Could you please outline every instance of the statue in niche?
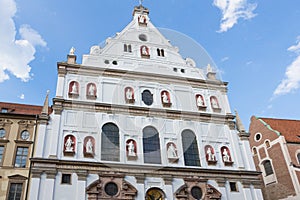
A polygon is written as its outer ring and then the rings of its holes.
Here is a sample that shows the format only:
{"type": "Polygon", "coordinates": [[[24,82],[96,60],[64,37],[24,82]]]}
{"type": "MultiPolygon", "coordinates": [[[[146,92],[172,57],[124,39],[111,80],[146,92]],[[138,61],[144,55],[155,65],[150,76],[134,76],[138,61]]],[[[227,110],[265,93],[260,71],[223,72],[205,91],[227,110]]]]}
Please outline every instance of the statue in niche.
{"type": "Polygon", "coordinates": [[[71,94],[78,94],[78,90],[76,82],[73,82],[73,84],[71,90],[71,94]]]}
{"type": "Polygon", "coordinates": [[[135,145],[133,141],[132,140],[127,144],[128,150],[128,156],[136,156],[135,149],[135,145]]]}
{"type": "Polygon", "coordinates": [[[198,95],[197,100],[197,106],[201,107],[205,106],[205,104],[202,96],[200,95],[198,95]]]}
{"type": "Polygon", "coordinates": [[[169,147],[168,145],[167,154],[168,158],[177,158],[177,150],[174,144],[172,143],[170,143],[169,147]]]}
{"type": "Polygon", "coordinates": [[[70,135],[66,141],[65,146],[65,151],[68,152],[73,152],[74,150],[73,146],[74,142],[71,138],[71,137],[70,135]]]}
{"type": "Polygon", "coordinates": [[[164,102],[165,104],[169,103],[169,99],[167,93],[165,92],[163,92],[162,97],[163,104],[164,102]]]}
{"type": "Polygon", "coordinates": [[[133,92],[129,87],[126,92],[126,96],[127,100],[132,100],[133,98],[133,92]]]}
{"type": "Polygon", "coordinates": [[[219,107],[216,97],[212,97],[211,100],[211,104],[213,108],[219,108],[219,107]]]}
{"type": "Polygon", "coordinates": [[[226,162],[232,162],[229,160],[231,160],[230,156],[226,148],[225,147],[222,153],[223,157],[223,161],[226,162]]]}
{"type": "Polygon", "coordinates": [[[208,147],[207,150],[206,155],[207,153],[207,160],[210,161],[215,161],[216,160],[215,155],[213,152],[212,148],[210,147],[208,147]]]}
{"type": "Polygon", "coordinates": [[[143,46],[141,50],[143,56],[144,55],[149,55],[148,50],[149,49],[145,46],[143,46]]]}
{"type": "Polygon", "coordinates": [[[96,92],[96,90],[94,89],[96,89],[94,85],[95,84],[90,84],[88,91],[88,95],[91,96],[95,96],[96,92]]]}
{"type": "Polygon", "coordinates": [[[88,153],[92,154],[93,152],[93,144],[91,139],[90,137],[86,143],[86,144],[85,148],[87,154],[88,153]]]}
{"type": "Polygon", "coordinates": [[[140,15],[138,18],[139,23],[145,24],[146,22],[146,17],[144,15],[140,15]]]}

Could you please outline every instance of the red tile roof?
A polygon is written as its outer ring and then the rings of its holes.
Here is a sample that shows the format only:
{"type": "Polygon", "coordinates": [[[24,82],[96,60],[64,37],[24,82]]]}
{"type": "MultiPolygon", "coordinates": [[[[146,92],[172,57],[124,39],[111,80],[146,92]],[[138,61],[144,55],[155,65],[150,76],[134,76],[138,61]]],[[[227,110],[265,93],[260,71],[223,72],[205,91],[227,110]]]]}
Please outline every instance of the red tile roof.
{"type": "MultiPolygon", "coordinates": [[[[1,113],[3,109],[7,109],[7,113],[18,114],[36,115],[41,114],[41,113],[43,106],[32,105],[20,104],[12,103],[0,102],[0,113],[1,113]]],[[[50,108],[48,113],[51,113],[51,109],[50,108]]]]}
{"type": "Polygon", "coordinates": [[[280,132],[281,135],[285,137],[285,139],[287,142],[296,143],[300,143],[300,120],[279,119],[268,118],[258,118],[261,119],[269,125],[271,126],[271,128],[279,132],[280,132]]]}

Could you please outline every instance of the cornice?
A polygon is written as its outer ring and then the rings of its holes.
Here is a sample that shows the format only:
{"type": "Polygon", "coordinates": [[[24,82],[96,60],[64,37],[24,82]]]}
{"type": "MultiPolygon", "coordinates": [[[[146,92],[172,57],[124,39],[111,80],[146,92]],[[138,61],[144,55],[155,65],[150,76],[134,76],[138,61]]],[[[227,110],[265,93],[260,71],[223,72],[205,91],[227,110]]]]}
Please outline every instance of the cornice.
{"type": "Polygon", "coordinates": [[[245,170],[225,169],[214,169],[187,167],[149,166],[151,165],[136,165],[116,163],[87,162],[83,161],[72,161],[53,159],[47,159],[33,158],[31,159],[33,166],[32,171],[47,171],[52,170],[52,172],[65,170],[70,171],[81,174],[83,171],[83,179],[86,174],[85,172],[98,174],[101,173],[107,173],[113,170],[119,173],[138,177],[139,183],[142,183],[146,176],[157,177],[163,177],[169,184],[171,181],[171,179],[175,178],[198,177],[204,180],[208,180],[215,179],[219,183],[224,183],[224,185],[226,181],[241,181],[242,183],[246,183],[244,187],[250,187],[251,184],[258,188],[261,183],[259,176],[262,172],[245,170]]]}
{"type": "Polygon", "coordinates": [[[208,80],[192,78],[178,76],[166,75],[159,74],[146,72],[140,72],[130,71],[121,69],[101,68],[103,67],[86,66],[78,64],[69,64],[65,62],[57,62],[59,76],[64,76],[68,73],[71,74],[82,75],[93,76],[98,77],[96,76],[111,77],[132,80],[148,81],[161,83],[168,84],[173,83],[171,84],[176,84],[189,85],[193,87],[209,89],[213,89],[220,90],[226,93],[227,89],[228,82],[224,82],[219,80],[208,80]]]}
{"type": "Polygon", "coordinates": [[[60,114],[64,110],[83,110],[91,112],[99,112],[111,114],[123,114],[137,116],[157,117],[162,118],[182,120],[188,120],[206,122],[212,122],[220,124],[227,124],[231,127],[236,126],[234,121],[235,116],[229,113],[225,114],[217,114],[201,112],[186,111],[167,109],[154,108],[134,106],[130,105],[122,105],[102,103],[81,101],[71,100],[66,100],[58,98],[53,98],[53,109],[55,112],[55,114],[60,114]]]}

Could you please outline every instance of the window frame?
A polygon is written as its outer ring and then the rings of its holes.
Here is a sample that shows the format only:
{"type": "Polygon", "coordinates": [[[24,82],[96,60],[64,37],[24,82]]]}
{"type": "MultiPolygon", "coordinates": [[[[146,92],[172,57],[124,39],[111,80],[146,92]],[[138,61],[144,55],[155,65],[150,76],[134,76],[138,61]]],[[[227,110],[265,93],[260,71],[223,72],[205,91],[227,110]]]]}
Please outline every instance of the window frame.
{"type": "Polygon", "coordinates": [[[237,182],[230,181],[229,183],[229,187],[231,192],[239,192],[239,190],[237,182]]]}
{"type": "Polygon", "coordinates": [[[264,174],[266,177],[274,174],[274,170],[272,165],[271,160],[264,160],[262,164],[263,165],[264,173],[264,174]],[[269,164],[266,166],[266,165],[268,162],[269,164]],[[270,170],[272,171],[269,171],[270,170]]]}
{"type": "Polygon", "coordinates": [[[118,126],[115,123],[109,122],[103,125],[101,129],[101,160],[103,161],[107,161],[120,162],[120,130],[118,126]],[[116,129],[110,132],[105,133],[105,131],[109,131],[103,129],[107,127],[105,126],[112,126],[108,129],[112,129],[112,127],[116,128],[116,129]],[[117,147],[112,147],[106,146],[108,141],[109,141],[115,144],[117,147]],[[109,153],[105,153],[108,149],[109,153]],[[110,138],[108,137],[113,136],[110,138]]]}
{"type": "Polygon", "coordinates": [[[17,200],[21,200],[23,199],[25,184],[26,186],[25,181],[21,180],[23,181],[14,180],[10,180],[8,184],[7,192],[6,197],[7,200],[11,199],[9,198],[11,187],[13,184],[19,184],[23,185],[21,187],[21,193],[20,198],[16,199],[15,197],[12,199],[17,200]]]}
{"type": "Polygon", "coordinates": [[[61,182],[59,182],[63,185],[72,185],[72,174],[68,173],[62,173],[61,178],[61,182]],[[64,178],[64,176],[69,176],[69,181],[67,182],[63,182],[64,178]]]}
{"type": "Polygon", "coordinates": [[[186,129],[181,132],[181,139],[183,151],[184,161],[185,166],[188,166],[201,167],[200,157],[198,143],[196,134],[191,130],[190,129],[186,129]],[[191,136],[192,133],[193,135],[193,141],[189,142],[190,141],[184,141],[184,134],[188,134],[186,133],[190,134],[190,135],[186,136],[187,139],[192,137],[191,136]],[[186,146],[187,143],[191,144],[188,146],[186,146]]]}
{"type": "MultiPolygon", "coordinates": [[[[14,159],[13,166],[15,168],[26,168],[28,164],[29,156],[30,155],[29,152],[30,154],[29,150],[30,152],[29,146],[23,146],[19,145],[21,146],[16,146],[15,149],[14,159]],[[27,148],[27,152],[25,166],[23,167],[19,166],[21,167],[17,167],[16,164],[18,153],[18,148],[27,148]]],[[[23,153],[22,156],[23,158],[23,153]]]]}
{"type": "Polygon", "coordinates": [[[3,147],[3,150],[2,155],[0,154],[1,159],[0,162],[0,166],[3,166],[4,158],[5,154],[6,146],[5,144],[0,143],[0,148],[3,147]]]}
{"type": "Polygon", "coordinates": [[[156,128],[152,126],[147,126],[142,129],[143,144],[143,155],[144,163],[149,164],[162,164],[161,148],[160,135],[156,128]],[[150,130],[152,131],[154,132],[150,132],[150,130]]]}

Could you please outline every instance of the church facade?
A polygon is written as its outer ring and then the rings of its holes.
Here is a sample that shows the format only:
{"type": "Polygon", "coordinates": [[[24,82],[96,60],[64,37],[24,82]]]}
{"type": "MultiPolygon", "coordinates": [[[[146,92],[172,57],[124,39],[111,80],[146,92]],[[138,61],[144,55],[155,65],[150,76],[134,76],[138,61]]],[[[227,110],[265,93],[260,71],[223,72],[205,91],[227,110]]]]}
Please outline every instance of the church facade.
{"type": "Polygon", "coordinates": [[[178,199],[182,200],[193,199],[225,199],[229,200],[252,199],[263,200],[260,187],[261,183],[252,158],[247,134],[240,123],[231,112],[227,96],[227,83],[217,79],[215,73],[209,65],[207,69],[198,68],[192,59],[183,59],[178,52],[150,21],[148,9],[141,5],[134,8],[132,21],[119,33],[115,37],[107,39],[104,47],[92,46],[89,54],[83,55],[82,64],[76,63],[75,48],[71,49],[66,62],[59,62],[57,66],[58,74],[56,94],[52,104],[53,111],[47,125],[41,125],[38,132],[35,151],[32,161],[31,182],[29,200],[67,199],[87,200],[120,199],[154,200],[178,199]]]}

